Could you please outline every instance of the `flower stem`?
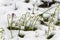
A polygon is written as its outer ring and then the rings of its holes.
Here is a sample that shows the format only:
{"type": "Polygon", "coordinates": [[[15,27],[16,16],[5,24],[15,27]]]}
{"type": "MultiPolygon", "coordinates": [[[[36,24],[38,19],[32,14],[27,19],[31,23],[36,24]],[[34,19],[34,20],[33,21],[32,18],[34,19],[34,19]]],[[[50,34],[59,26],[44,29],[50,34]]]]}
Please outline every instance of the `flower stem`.
{"type": "MultiPolygon", "coordinates": [[[[51,18],[49,23],[48,26],[48,31],[47,35],[48,37],[50,30],[51,32],[50,28],[50,25],[53,21],[54,16],[52,14],[52,18],[51,18]]],[[[54,15],[55,13],[55,12],[57,9],[58,7],[59,9],[59,5],[55,8],[54,15]]],[[[55,29],[54,25],[53,27],[53,31],[55,29]]]]}
{"type": "MultiPolygon", "coordinates": [[[[10,29],[12,29],[13,20],[13,16],[11,19],[11,24],[10,29]]],[[[11,38],[13,38],[12,31],[13,30],[10,30],[11,34],[11,38]]]]}

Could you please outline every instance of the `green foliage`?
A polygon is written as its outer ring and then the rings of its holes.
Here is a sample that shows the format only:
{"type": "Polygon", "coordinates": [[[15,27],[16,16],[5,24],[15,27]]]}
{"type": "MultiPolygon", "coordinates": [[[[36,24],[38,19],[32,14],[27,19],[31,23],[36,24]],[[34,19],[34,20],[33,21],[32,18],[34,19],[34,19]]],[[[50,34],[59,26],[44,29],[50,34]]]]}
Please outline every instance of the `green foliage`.
{"type": "Polygon", "coordinates": [[[6,27],[10,30],[20,30],[20,28],[14,27],[10,27],[12,28],[8,27],[6,27]]]}
{"type": "Polygon", "coordinates": [[[60,22],[58,22],[54,25],[60,26],[60,22]]]}
{"type": "Polygon", "coordinates": [[[35,27],[31,28],[33,27],[28,27],[26,25],[24,31],[34,31],[38,29],[35,27]]]}
{"type": "Polygon", "coordinates": [[[24,31],[28,31],[32,30],[32,27],[28,27],[26,25],[24,31]]]}
{"type": "Polygon", "coordinates": [[[43,17],[43,14],[39,14],[38,16],[43,17]]]}

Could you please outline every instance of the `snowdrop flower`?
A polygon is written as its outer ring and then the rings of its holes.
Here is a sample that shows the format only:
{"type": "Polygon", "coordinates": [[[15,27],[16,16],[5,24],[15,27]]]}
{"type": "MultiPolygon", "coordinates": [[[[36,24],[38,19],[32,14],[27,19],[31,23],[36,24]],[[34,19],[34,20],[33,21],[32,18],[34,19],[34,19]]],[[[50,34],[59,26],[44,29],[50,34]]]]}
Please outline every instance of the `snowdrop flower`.
{"type": "MultiPolygon", "coordinates": [[[[7,16],[8,23],[8,27],[10,27],[11,30],[13,28],[11,27],[15,27],[15,20],[13,19],[17,16],[13,13],[10,15],[9,13],[7,16]]],[[[11,34],[11,38],[13,38],[12,33],[12,32],[10,29],[11,34]]]]}

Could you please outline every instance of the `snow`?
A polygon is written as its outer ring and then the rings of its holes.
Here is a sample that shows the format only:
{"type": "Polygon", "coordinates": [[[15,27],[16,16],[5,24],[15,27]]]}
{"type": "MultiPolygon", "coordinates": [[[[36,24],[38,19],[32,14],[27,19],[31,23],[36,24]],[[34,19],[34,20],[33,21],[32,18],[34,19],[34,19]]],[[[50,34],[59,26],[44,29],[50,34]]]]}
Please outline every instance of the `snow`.
{"type": "MultiPolygon", "coordinates": [[[[23,14],[27,13],[25,12],[30,12],[32,14],[30,15],[34,15],[32,13],[33,7],[32,3],[33,4],[37,1],[35,0],[30,0],[30,3],[24,3],[24,0],[0,0],[0,28],[3,28],[4,29],[3,33],[0,32],[0,40],[47,40],[46,37],[46,32],[48,29],[48,27],[44,25],[39,24],[39,22],[37,22],[35,26],[37,26],[38,29],[35,31],[26,31],[20,30],[21,35],[22,34],[25,35],[24,38],[20,38],[18,35],[19,30],[18,32],[18,30],[12,30],[13,36],[13,38],[11,38],[11,35],[10,30],[7,29],[8,25],[7,19],[7,15],[10,14],[15,13],[17,17],[16,22],[22,15],[23,14]],[[15,4],[18,9],[17,10],[13,10],[15,9],[15,4]],[[28,10],[29,7],[31,10],[28,10]],[[4,37],[1,38],[2,35],[4,37]],[[7,6],[6,7],[6,5],[7,5],[7,6]]],[[[55,31],[51,31],[50,33],[55,33],[54,37],[49,40],[60,40],[60,26],[56,26],[55,25],[56,29],[55,31]]],[[[35,15],[36,15],[40,14],[47,10],[49,8],[38,8],[36,5],[34,11],[35,15]],[[37,8],[38,10],[39,11],[36,10],[37,8]]],[[[50,14],[44,14],[43,16],[45,17],[49,17],[51,12],[51,15],[53,13],[55,9],[53,7],[53,9],[47,12],[48,13],[50,14]]],[[[37,5],[44,4],[39,0],[38,0],[36,4],[37,5]]],[[[56,23],[57,19],[57,15],[58,15],[56,11],[55,20],[54,20],[56,23]]],[[[50,7],[52,7],[58,5],[58,3],[54,4],[50,7]]],[[[24,26],[22,26],[22,29],[24,29],[24,26]]],[[[1,32],[3,30],[1,29],[0,29],[1,32]]],[[[49,0],[47,1],[51,1],[53,0],[49,0]]],[[[56,1],[60,1],[60,0],[56,0],[56,1]]],[[[44,0],[46,1],[48,0],[44,0]]],[[[60,13],[60,12],[59,11],[59,13],[60,13]]]]}

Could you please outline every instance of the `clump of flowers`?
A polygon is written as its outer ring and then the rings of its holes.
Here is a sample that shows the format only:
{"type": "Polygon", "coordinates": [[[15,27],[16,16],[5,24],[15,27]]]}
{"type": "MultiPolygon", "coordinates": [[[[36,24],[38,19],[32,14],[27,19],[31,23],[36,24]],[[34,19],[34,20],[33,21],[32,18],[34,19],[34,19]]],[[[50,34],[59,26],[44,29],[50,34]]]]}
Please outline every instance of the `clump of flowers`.
{"type": "Polygon", "coordinates": [[[24,36],[20,34],[20,30],[29,31],[33,31],[37,30],[37,27],[35,26],[37,21],[39,20],[39,16],[31,15],[28,11],[27,13],[22,15],[18,22],[18,25],[20,29],[18,35],[18,36],[22,37],[20,36],[24,36]]]}
{"type": "Polygon", "coordinates": [[[30,13],[25,13],[27,14],[23,14],[21,18],[19,19],[19,23],[18,23],[21,29],[28,30],[33,30],[33,28],[35,24],[38,19],[37,16],[31,16],[30,13]]]}

